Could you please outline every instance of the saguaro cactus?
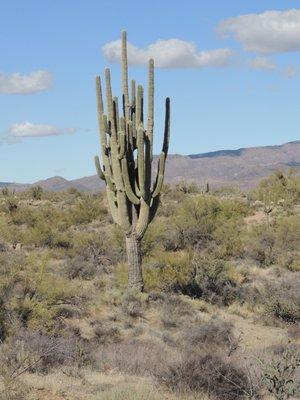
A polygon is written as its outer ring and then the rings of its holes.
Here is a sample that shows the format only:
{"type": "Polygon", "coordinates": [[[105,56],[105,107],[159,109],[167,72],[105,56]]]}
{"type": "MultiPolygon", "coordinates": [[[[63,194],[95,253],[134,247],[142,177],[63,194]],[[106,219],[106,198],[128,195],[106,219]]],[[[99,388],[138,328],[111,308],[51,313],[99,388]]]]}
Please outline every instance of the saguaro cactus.
{"type": "Polygon", "coordinates": [[[155,216],[159,203],[159,198],[163,183],[166,159],[168,151],[170,130],[170,99],[166,98],[165,122],[163,146],[158,161],[156,177],[152,184],[153,138],[154,116],[154,61],[150,58],[149,63],[147,111],[147,122],[145,122],[143,109],[144,101],[144,91],[141,85],[136,86],[136,82],[132,79],[130,97],[128,84],[127,37],[126,32],[122,32],[122,108],[121,113],[118,106],[118,98],[112,96],[110,70],[105,68],[105,77],[107,112],[105,115],[102,94],[102,89],[100,77],[96,76],[96,87],[102,163],[101,167],[99,157],[95,156],[95,163],[98,175],[106,184],[106,189],[109,206],[114,222],[122,227],[125,234],[128,263],[128,285],[143,290],[144,285],[142,271],[141,242],[149,224],[155,216]]]}

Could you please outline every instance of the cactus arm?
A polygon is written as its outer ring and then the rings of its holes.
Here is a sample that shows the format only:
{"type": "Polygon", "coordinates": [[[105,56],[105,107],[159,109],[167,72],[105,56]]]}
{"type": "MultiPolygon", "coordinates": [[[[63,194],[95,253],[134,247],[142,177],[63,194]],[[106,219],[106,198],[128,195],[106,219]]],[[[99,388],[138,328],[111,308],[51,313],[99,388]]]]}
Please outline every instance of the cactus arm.
{"type": "Polygon", "coordinates": [[[98,177],[102,180],[104,180],[111,191],[115,192],[116,189],[109,174],[110,173],[103,172],[100,165],[99,157],[95,155],[94,160],[96,169],[98,177]]]}
{"type": "Polygon", "coordinates": [[[163,183],[164,178],[165,166],[166,157],[165,153],[161,152],[158,165],[156,181],[155,186],[152,193],[152,197],[154,198],[160,194],[163,183]]]}
{"type": "Polygon", "coordinates": [[[125,121],[123,117],[121,117],[120,120],[119,124],[120,128],[119,137],[119,152],[118,157],[121,161],[122,158],[124,158],[126,150],[126,140],[125,125],[125,121]]]}
{"type": "Polygon", "coordinates": [[[136,108],[136,128],[137,130],[142,122],[143,124],[143,87],[140,85],[138,85],[137,93],[136,108]]]}
{"type": "Polygon", "coordinates": [[[119,134],[119,151],[118,158],[120,161],[123,157],[124,159],[126,148],[126,141],[125,132],[123,131],[122,130],[119,134]]]}
{"type": "Polygon", "coordinates": [[[131,98],[130,103],[131,103],[130,105],[133,112],[136,105],[136,82],[135,80],[131,80],[131,98]]]}
{"type": "Polygon", "coordinates": [[[95,156],[94,159],[96,169],[97,173],[97,174],[100,179],[105,181],[105,176],[103,172],[100,164],[99,157],[97,156],[95,156]]]}
{"type": "Polygon", "coordinates": [[[144,142],[144,134],[145,136],[144,130],[142,126],[141,125],[138,129],[137,136],[137,140],[138,154],[137,158],[138,166],[138,178],[139,188],[141,193],[141,197],[145,198],[146,193],[145,188],[145,163],[144,142]]]}
{"type": "Polygon", "coordinates": [[[113,103],[114,119],[115,128],[117,135],[118,133],[120,128],[119,125],[119,114],[118,99],[117,97],[113,97],[113,103]]]}
{"type": "Polygon", "coordinates": [[[106,180],[112,191],[113,190],[112,181],[113,181],[111,168],[108,156],[107,155],[107,151],[106,134],[108,130],[107,122],[107,118],[103,113],[103,103],[102,94],[101,81],[99,75],[96,78],[96,88],[97,102],[98,118],[99,130],[101,149],[102,158],[104,166],[104,172],[99,170],[100,164],[99,158],[95,159],[95,163],[98,176],[102,179],[102,175],[106,175],[106,180]]]}
{"type": "Polygon", "coordinates": [[[148,105],[147,126],[147,135],[150,143],[151,155],[151,160],[152,162],[153,142],[153,138],[154,116],[154,60],[150,58],[149,63],[148,84],[148,105]]]}
{"type": "Polygon", "coordinates": [[[159,195],[154,198],[153,197],[152,203],[150,207],[149,218],[149,224],[151,223],[155,216],[159,205],[160,203],[160,195],[159,195]]]}
{"type": "Polygon", "coordinates": [[[135,230],[135,235],[138,240],[142,238],[144,235],[147,229],[149,222],[149,216],[150,208],[146,201],[142,198],[141,197],[141,202],[138,219],[135,230]]]}
{"type": "Polygon", "coordinates": [[[126,234],[131,231],[131,225],[130,216],[128,212],[127,202],[127,198],[125,193],[126,192],[117,190],[116,194],[117,198],[118,212],[119,224],[126,234]]]}
{"type": "Polygon", "coordinates": [[[100,76],[96,76],[96,96],[97,100],[98,118],[100,118],[101,117],[104,111],[103,100],[102,95],[101,80],[100,76]]]}
{"type": "Polygon", "coordinates": [[[136,172],[138,170],[135,170],[135,174],[134,175],[135,177],[134,182],[135,192],[137,195],[137,196],[141,197],[141,193],[140,189],[138,185],[138,180],[136,172]]]}
{"type": "Polygon", "coordinates": [[[108,186],[106,190],[108,202],[109,207],[113,220],[116,224],[120,225],[120,221],[119,217],[118,208],[116,204],[116,197],[114,192],[113,192],[108,186]]]}
{"type": "Polygon", "coordinates": [[[165,154],[167,157],[169,147],[170,133],[170,99],[168,98],[166,98],[165,107],[165,119],[164,138],[163,146],[162,150],[165,154]]]}
{"type": "Polygon", "coordinates": [[[123,98],[123,103],[124,103],[123,107],[125,112],[124,113],[124,118],[129,119],[130,108],[129,101],[128,79],[128,71],[127,50],[127,35],[126,31],[122,31],[122,54],[121,58],[122,68],[122,76],[123,98]]]}
{"type": "Polygon", "coordinates": [[[124,175],[124,181],[126,194],[128,198],[133,204],[138,205],[140,204],[140,200],[138,196],[136,196],[136,195],[132,189],[129,174],[128,167],[128,163],[126,159],[124,157],[121,162],[122,164],[122,172],[124,175]]]}
{"type": "Polygon", "coordinates": [[[133,125],[132,121],[128,121],[127,126],[127,131],[128,137],[127,144],[130,151],[133,149],[133,125]]]}
{"type": "Polygon", "coordinates": [[[105,78],[106,94],[107,108],[108,114],[108,118],[111,123],[112,123],[114,115],[113,114],[113,102],[111,86],[110,70],[107,67],[105,70],[105,78]]]}

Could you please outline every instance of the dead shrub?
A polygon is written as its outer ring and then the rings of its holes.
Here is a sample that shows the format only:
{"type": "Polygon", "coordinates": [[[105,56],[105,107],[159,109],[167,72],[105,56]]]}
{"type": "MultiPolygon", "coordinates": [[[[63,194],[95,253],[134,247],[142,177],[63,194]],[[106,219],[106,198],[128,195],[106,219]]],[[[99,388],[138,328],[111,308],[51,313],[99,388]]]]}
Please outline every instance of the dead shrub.
{"type": "Polygon", "coordinates": [[[184,318],[191,314],[191,308],[180,296],[176,295],[172,295],[166,298],[161,306],[160,315],[160,320],[164,328],[174,328],[178,326],[183,322],[184,318]]]}
{"type": "Polygon", "coordinates": [[[124,294],[122,298],[122,310],[125,314],[126,315],[134,318],[141,317],[143,313],[142,294],[137,291],[133,289],[129,290],[127,290],[124,294]]]}
{"type": "Polygon", "coordinates": [[[107,344],[112,343],[119,342],[121,336],[119,328],[111,323],[110,321],[106,322],[107,321],[93,321],[93,324],[92,322],[95,337],[97,344],[107,344]]]}
{"type": "Polygon", "coordinates": [[[184,330],[182,338],[184,345],[188,352],[195,352],[195,350],[219,347],[220,348],[226,348],[229,350],[237,345],[238,339],[235,338],[232,331],[233,327],[231,323],[220,320],[216,318],[213,318],[208,321],[203,321],[194,326],[190,326],[184,330]]]}
{"type": "Polygon", "coordinates": [[[162,372],[156,375],[159,382],[174,391],[183,392],[206,393],[213,396],[217,399],[224,400],[233,400],[240,399],[252,396],[252,392],[247,375],[243,370],[232,363],[223,359],[219,355],[204,354],[192,357],[188,356],[177,362],[169,363],[168,367],[162,372]]]}
{"type": "Polygon", "coordinates": [[[24,372],[48,373],[52,368],[64,365],[82,365],[86,363],[88,359],[88,350],[80,340],[73,335],[63,337],[47,336],[34,331],[25,330],[21,330],[17,335],[13,337],[8,341],[4,343],[1,353],[1,362],[14,372],[12,377],[16,378],[24,372]]]}
{"type": "Polygon", "coordinates": [[[86,260],[82,256],[78,256],[69,259],[66,261],[64,269],[66,274],[69,279],[73,279],[78,278],[85,280],[89,280],[94,278],[97,272],[97,266],[93,263],[86,260]]]}
{"type": "Polygon", "coordinates": [[[95,356],[95,363],[101,371],[113,370],[127,374],[145,376],[153,375],[165,365],[166,360],[170,358],[170,355],[163,346],[153,341],[145,340],[130,340],[119,343],[112,344],[101,347],[95,356]]]}

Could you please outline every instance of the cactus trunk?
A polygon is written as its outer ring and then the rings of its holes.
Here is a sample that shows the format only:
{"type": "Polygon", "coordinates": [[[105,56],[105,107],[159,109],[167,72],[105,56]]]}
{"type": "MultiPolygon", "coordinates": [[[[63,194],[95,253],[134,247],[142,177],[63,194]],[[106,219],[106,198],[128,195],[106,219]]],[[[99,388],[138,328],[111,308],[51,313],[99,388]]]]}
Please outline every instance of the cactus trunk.
{"type": "Polygon", "coordinates": [[[128,264],[128,282],[129,286],[138,289],[139,291],[143,291],[144,287],[142,271],[142,262],[141,245],[141,241],[134,236],[135,235],[126,236],[126,248],[128,264]]]}
{"type": "Polygon", "coordinates": [[[170,125],[170,100],[166,98],[165,109],[165,124],[163,145],[158,161],[156,177],[152,183],[154,108],[154,60],[149,60],[147,120],[144,116],[144,92],[143,87],[132,80],[130,85],[131,91],[129,96],[126,32],[123,32],[121,57],[122,63],[122,107],[119,111],[118,98],[113,96],[111,84],[110,69],[105,69],[106,115],[104,111],[104,104],[102,96],[102,88],[100,76],[96,77],[96,88],[102,162],[102,166],[98,156],[95,157],[95,164],[99,178],[105,181],[108,203],[114,222],[122,228],[125,234],[128,260],[128,285],[143,290],[143,284],[141,254],[141,241],[158,208],[163,183],[166,159],[169,145],[170,125]],[[148,122],[145,128],[144,121],[148,122]]]}

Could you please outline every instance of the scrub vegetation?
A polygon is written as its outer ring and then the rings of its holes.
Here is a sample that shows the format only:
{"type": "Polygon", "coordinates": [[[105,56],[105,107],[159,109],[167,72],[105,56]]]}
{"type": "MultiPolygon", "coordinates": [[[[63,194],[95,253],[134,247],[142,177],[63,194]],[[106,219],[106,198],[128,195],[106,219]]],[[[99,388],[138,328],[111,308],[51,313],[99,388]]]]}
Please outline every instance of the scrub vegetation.
{"type": "Polygon", "coordinates": [[[126,249],[121,228],[113,223],[105,193],[91,195],[72,189],[64,193],[43,192],[39,187],[18,194],[4,188],[0,195],[0,399],[22,400],[135,399],[215,399],[280,399],[297,398],[299,392],[300,250],[300,179],[296,172],[278,172],[260,183],[254,191],[244,194],[234,189],[201,191],[196,185],[182,182],[176,186],[163,186],[156,219],[149,226],[142,243],[144,293],[137,288],[128,288],[126,249]]]}

